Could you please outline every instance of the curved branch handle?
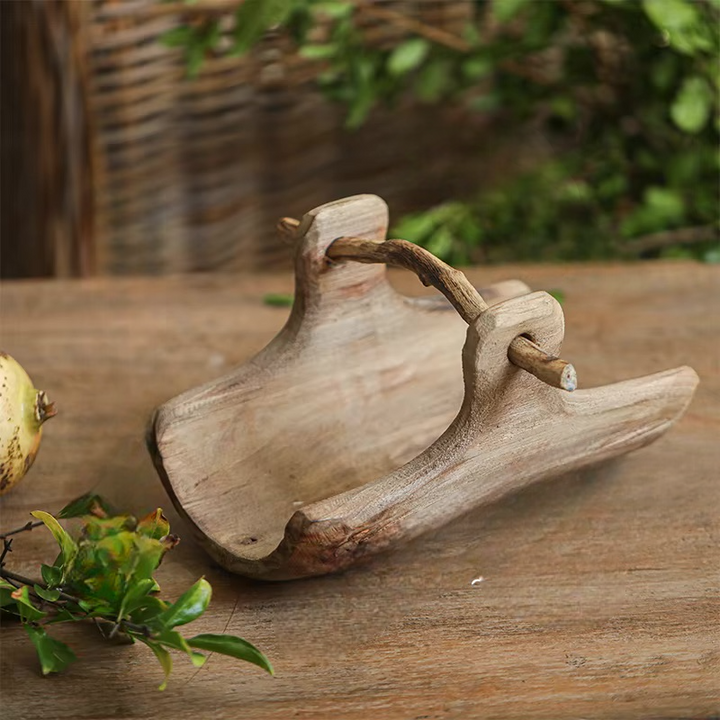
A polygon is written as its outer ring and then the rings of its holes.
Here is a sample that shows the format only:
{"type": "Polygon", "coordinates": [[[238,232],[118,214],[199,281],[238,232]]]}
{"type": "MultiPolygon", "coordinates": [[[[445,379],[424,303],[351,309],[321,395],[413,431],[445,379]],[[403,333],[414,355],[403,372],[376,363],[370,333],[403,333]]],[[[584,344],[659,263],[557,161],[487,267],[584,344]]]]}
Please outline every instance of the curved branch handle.
{"type": "Polygon", "coordinates": [[[392,239],[380,243],[353,237],[340,237],[332,243],[325,254],[333,260],[352,260],[364,263],[381,263],[403,267],[414,272],[425,286],[434,286],[447,298],[466,323],[471,324],[488,306],[475,288],[462,272],[448,265],[427,250],[406,240],[392,239]]]}
{"type": "MultiPolygon", "coordinates": [[[[472,324],[489,306],[462,272],[448,265],[427,250],[406,240],[392,239],[379,243],[355,237],[342,237],[335,240],[328,248],[326,254],[329,258],[336,261],[349,260],[365,263],[381,263],[403,267],[414,272],[425,286],[434,286],[446,297],[466,323],[472,324]]],[[[575,390],[577,386],[577,376],[574,367],[568,362],[546,352],[524,336],[518,336],[511,344],[508,351],[510,361],[549,385],[569,391],[575,390]]]]}

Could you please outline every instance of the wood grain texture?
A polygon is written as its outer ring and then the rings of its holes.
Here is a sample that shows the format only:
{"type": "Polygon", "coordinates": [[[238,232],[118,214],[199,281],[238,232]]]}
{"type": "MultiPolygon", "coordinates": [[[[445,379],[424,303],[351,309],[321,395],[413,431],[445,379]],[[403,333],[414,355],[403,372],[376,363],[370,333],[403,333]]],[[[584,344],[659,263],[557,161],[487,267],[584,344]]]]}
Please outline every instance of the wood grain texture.
{"type": "Polygon", "coordinates": [[[3,129],[3,151],[0,155],[0,204],[4,208],[0,218],[0,277],[41,276],[72,276],[89,273],[94,265],[94,211],[97,170],[92,153],[93,120],[89,117],[87,56],[88,52],[87,18],[92,4],[84,2],[11,2],[0,2],[0,18],[3,74],[0,86],[0,123],[3,129]]]}
{"type": "MultiPolygon", "coordinates": [[[[333,241],[327,250],[327,256],[336,261],[357,261],[367,263],[382,263],[411,270],[416,273],[425,286],[434,286],[441,292],[467,323],[472,324],[488,306],[482,296],[461,271],[448,265],[427,250],[407,240],[392,239],[379,243],[360,238],[342,237],[333,241]]],[[[573,392],[577,387],[576,371],[569,363],[547,353],[524,336],[518,336],[512,340],[507,353],[510,361],[551,385],[573,392]]],[[[278,227],[283,233],[286,229],[284,217],[278,227]]]]}
{"type": "MultiPolygon", "coordinates": [[[[3,718],[56,720],[234,718],[462,719],[698,718],[720,713],[718,613],[720,417],[720,273],[716,267],[684,263],[490,268],[468,272],[476,286],[517,276],[536,289],[562,289],[567,336],[562,350],[575,362],[588,388],[626,376],[630,364],[639,375],[686,363],[696,367],[702,382],[688,412],[667,437],[622,460],[537,486],[460,519],[441,530],[347,573],[288,584],[258,583],[230,575],[211,564],[172,509],[144,447],[143,434],[151,409],[179,392],[219,376],[258,352],[286,322],[287,310],[263,306],[263,293],[291,291],[291,275],[5,283],[0,289],[0,343],[24,365],[37,384],[51,393],[61,412],[48,426],[34,470],[0,504],[2,528],[20,525],[34,508],[56,510],[79,493],[95,489],[137,513],[162,504],[183,540],[159,570],[164,593],[174,599],[202,573],[213,583],[214,595],[208,614],[196,623],[197,632],[227,631],[242,635],[266,650],[278,671],[275,679],[216,655],[199,671],[178,657],[168,692],[156,692],[162,673],[144,647],[113,647],[96,638],[93,628],[58,629],[58,636],[76,647],[81,660],[61,677],[41,679],[32,649],[20,627],[3,627],[0,633],[0,688],[3,718]]],[[[24,575],[55,556],[51,537],[37,530],[17,541],[10,563],[24,575]]],[[[392,282],[404,292],[423,293],[415,277],[395,271],[392,282]]]]}
{"type": "Polygon", "coordinates": [[[642,447],[660,436],[686,410],[698,381],[695,372],[687,366],[569,395],[558,389],[558,372],[551,387],[528,376],[510,361],[511,348],[537,376],[557,364],[565,325],[559,302],[543,291],[508,298],[491,309],[465,275],[405,240],[384,241],[389,211],[380,197],[364,194],[324,205],[306,214],[297,232],[295,305],[285,327],[257,356],[227,375],[173,398],[157,410],[148,434],[149,446],[162,480],[179,511],[191,522],[197,538],[227,570],[256,578],[284,580],[336,572],[449,522],[463,513],[540,480],[642,447]],[[459,327],[450,319],[393,291],[380,260],[405,267],[442,292],[469,328],[459,327]],[[540,357],[522,354],[521,336],[535,340],[546,352],[525,341],[540,357]],[[462,394],[456,377],[461,366],[464,383],[462,394]],[[360,237],[347,237],[348,228],[360,237]]]}

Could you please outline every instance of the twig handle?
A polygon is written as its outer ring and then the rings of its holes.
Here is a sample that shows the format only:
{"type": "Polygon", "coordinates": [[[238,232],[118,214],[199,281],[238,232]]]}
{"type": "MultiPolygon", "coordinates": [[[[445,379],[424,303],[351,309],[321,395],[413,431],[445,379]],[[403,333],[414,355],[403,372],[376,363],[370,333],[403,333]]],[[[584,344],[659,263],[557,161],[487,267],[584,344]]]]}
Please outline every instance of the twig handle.
{"type": "MultiPolygon", "coordinates": [[[[380,243],[353,237],[340,237],[332,243],[325,254],[332,260],[351,260],[364,263],[384,263],[405,268],[415,272],[425,286],[434,286],[444,295],[468,324],[474,322],[480,314],[487,309],[488,305],[462,272],[446,264],[427,250],[406,240],[393,239],[380,243]]],[[[574,391],[577,386],[577,377],[575,369],[570,363],[547,353],[525,337],[520,336],[514,339],[508,350],[508,358],[514,364],[530,373],[547,384],[568,391],[574,391]]]]}
{"type": "MultiPolygon", "coordinates": [[[[427,250],[406,240],[392,239],[379,243],[356,237],[339,237],[327,248],[326,255],[334,261],[350,260],[363,263],[381,263],[403,267],[414,272],[425,286],[434,286],[443,294],[467,324],[474,322],[481,313],[488,309],[488,305],[462,272],[448,265],[427,250]]],[[[508,357],[511,362],[549,385],[571,392],[577,388],[577,375],[573,365],[544,351],[527,338],[521,336],[514,339],[508,350],[508,357]]],[[[299,221],[293,218],[285,217],[278,222],[278,231],[286,237],[292,237],[299,226],[299,221]]]]}
{"type": "Polygon", "coordinates": [[[405,240],[394,239],[380,243],[352,237],[342,237],[334,241],[327,250],[327,256],[334,260],[352,260],[364,263],[384,263],[405,268],[414,272],[425,286],[434,286],[444,295],[468,324],[474,321],[488,306],[472,284],[462,272],[446,264],[424,248],[405,240]]]}
{"type": "Polygon", "coordinates": [[[515,365],[525,370],[549,385],[571,392],[577,388],[577,372],[572,364],[558,357],[551,355],[536,345],[526,337],[520,336],[513,340],[508,349],[508,358],[515,365]]]}

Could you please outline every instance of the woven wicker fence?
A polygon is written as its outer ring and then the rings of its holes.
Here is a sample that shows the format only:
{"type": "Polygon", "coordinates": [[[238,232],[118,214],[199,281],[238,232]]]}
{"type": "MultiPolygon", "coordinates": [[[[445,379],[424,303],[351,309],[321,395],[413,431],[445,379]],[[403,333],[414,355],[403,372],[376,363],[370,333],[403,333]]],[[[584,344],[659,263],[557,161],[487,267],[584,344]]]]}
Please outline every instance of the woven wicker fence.
{"type": "MultiPolygon", "coordinates": [[[[348,194],[373,191],[387,198],[395,215],[459,193],[478,172],[467,158],[467,146],[477,144],[476,130],[452,108],[423,108],[421,113],[408,102],[393,111],[377,111],[362,129],[352,134],[343,128],[344,110],[328,102],[314,87],[315,66],[296,55],[286,37],[269,35],[247,58],[210,58],[197,79],[187,81],[181,51],[163,46],[157,39],[182,19],[154,0],[71,0],[14,4],[14,43],[24,37],[25,56],[18,111],[39,113],[38,127],[15,127],[16,141],[37,146],[32,156],[25,154],[23,172],[42,175],[26,182],[36,196],[34,234],[25,248],[42,238],[43,265],[23,274],[152,273],[284,266],[290,261],[287,249],[275,235],[274,224],[280,215],[299,215],[311,207],[348,194]]],[[[473,8],[470,0],[400,2],[378,1],[378,6],[390,7],[458,34],[473,8]]],[[[377,44],[397,42],[400,31],[381,20],[370,21],[366,33],[377,44]]]]}

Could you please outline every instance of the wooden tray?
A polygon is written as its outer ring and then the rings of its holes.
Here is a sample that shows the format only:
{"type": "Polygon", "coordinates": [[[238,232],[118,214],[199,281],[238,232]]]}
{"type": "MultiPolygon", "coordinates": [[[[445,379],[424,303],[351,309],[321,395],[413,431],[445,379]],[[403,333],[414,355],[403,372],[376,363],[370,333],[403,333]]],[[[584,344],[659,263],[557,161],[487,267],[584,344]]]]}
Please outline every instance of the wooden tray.
{"type": "Polygon", "coordinates": [[[563,313],[559,303],[544,291],[506,298],[525,287],[516,283],[493,289],[498,304],[488,307],[461,275],[420,250],[414,262],[400,257],[401,245],[384,243],[388,209],[381,199],[367,194],[325,205],[307,214],[298,229],[296,243],[296,300],[287,325],[265,349],[231,374],[178,396],[155,411],[148,440],[157,468],[176,507],[192,524],[202,545],[227,570],[259,578],[288,579],[336,571],[445,523],[468,510],[542,479],[638,448],[658,438],[685,410],[698,382],[694,370],[683,367],[600,388],[569,393],[550,385],[568,366],[557,358],[563,338],[563,313]],[[387,282],[384,266],[336,260],[351,255],[365,263],[381,257],[413,266],[424,281],[438,285],[460,313],[446,312],[449,305],[400,297],[387,282]],[[511,350],[529,339],[543,350],[525,364],[511,350]]]}

